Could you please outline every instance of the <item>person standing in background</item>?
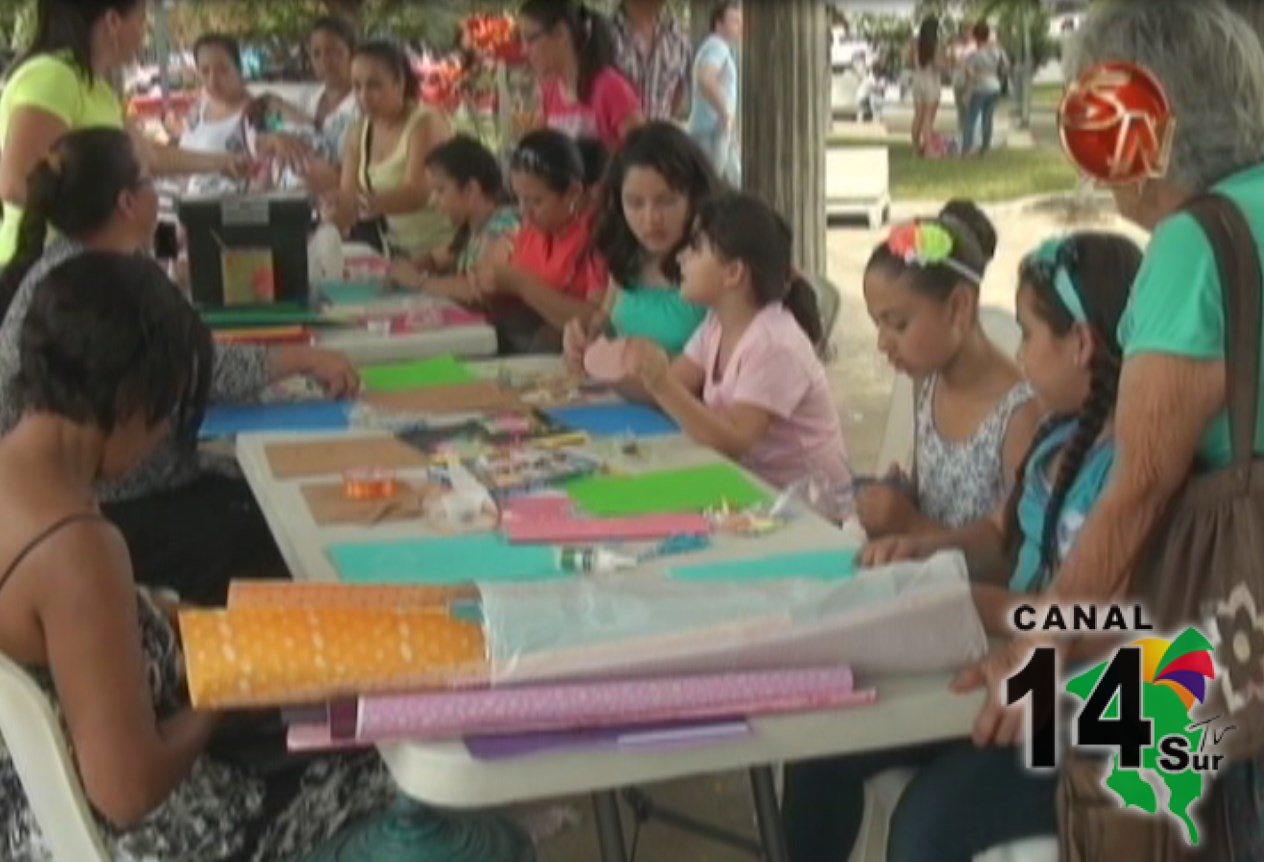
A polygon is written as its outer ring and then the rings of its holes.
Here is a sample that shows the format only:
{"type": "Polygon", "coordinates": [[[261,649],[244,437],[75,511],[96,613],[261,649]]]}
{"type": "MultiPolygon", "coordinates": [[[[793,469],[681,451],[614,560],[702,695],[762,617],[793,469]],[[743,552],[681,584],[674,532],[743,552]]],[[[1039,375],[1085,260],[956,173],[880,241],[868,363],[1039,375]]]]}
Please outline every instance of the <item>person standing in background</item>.
{"type": "Polygon", "coordinates": [[[647,120],[672,120],[681,116],[684,109],[692,51],[687,34],[664,0],[623,0],[613,15],[612,28],[615,44],[617,66],[638,90],[647,120]]]}
{"type": "Polygon", "coordinates": [[[739,0],[721,0],[714,8],[711,19],[711,35],[700,44],[694,63],[692,109],[689,121],[689,132],[709,156],[719,176],[736,188],[741,184],[740,134],[737,126],[740,86],[740,69],[736,52],[742,38],[743,14],[739,0]]]}

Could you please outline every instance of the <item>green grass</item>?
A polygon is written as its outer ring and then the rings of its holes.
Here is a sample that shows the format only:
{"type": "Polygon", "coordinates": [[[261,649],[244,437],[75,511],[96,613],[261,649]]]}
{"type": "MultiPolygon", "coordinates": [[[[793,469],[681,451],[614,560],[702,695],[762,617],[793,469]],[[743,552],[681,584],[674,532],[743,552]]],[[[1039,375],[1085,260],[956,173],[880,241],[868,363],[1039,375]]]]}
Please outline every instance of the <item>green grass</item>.
{"type": "MultiPolygon", "coordinates": [[[[956,197],[966,197],[981,202],[996,202],[1031,196],[1074,191],[1078,176],[1060,149],[1044,146],[1028,149],[997,149],[980,158],[916,159],[909,144],[890,144],[891,195],[894,201],[941,201],[956,197]]],[[[861,146],[863,142],[845,139],[832,139],[831,146],[861,146]]]]}
{"type": "Polygon", "coordinates": [[[1063,86],[1059,84],[1039,84],[1032,87],[1032,111],[1038,111],[1042,110],[1052,112],[1057,110],[1063,95],[1063,86]]]}

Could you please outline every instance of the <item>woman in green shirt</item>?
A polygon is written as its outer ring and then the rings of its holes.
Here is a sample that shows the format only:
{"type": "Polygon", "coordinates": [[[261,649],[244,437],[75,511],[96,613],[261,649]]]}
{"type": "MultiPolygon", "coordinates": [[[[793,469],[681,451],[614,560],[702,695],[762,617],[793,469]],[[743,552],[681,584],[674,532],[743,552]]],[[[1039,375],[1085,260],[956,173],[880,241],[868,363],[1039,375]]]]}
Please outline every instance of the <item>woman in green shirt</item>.
{"type": "MultiPolygon", "coordinates": [[[[95,126],[125,127],[124,109],[110,78],[135,59],[146,34],[148,0],[102,0],[90,4],[76,0],[38,0],[35,36],[31,45],[8,72],[6,84],[0,96],[0,200],[3,204],[3,219],[0,223],[0,267],[7,263],[14,251],[21,209],[26,199],[26,182],[31,170],[48,155],[55,141],[68,131],[95,126]]],[[[248,159],[224,153],[196,153],[160,146],[134,133],[152,174],[212,173],[245,174],[249,169],[248,159]]]]}
{"type": "Polygon", "coordinates": [[[669,354],[679,354],[705,316],[705,309],[680,299],[680,272],[677,256],[690,243],[695,217],[700,203],[721,187],[707,156],[689,136],[673,123],[653,122],[631,132],[608,168],[597,205],[598,225],[592,244],[608,265],[612,282],[599,313],[587,320],[574,319],[564,332],[564,348],[569,365],[578,369],[589,342],[605,331],[619,337],[644,337],[659,343],[669,354]]]}
{"type": "MultiPolygon", "coordinates": [[[[1173,126],[1169,158],[1160,142],[1147,167],[1151,175],[1111,186],[1120,214],[1152,234],[1118,332],[1123,358],[1115,426],[1116,456],[1110,478],[1082,528],[1079,540],[1053,579],[1050,602],[1102,603],[1131,594],[1142,572],[1141,560],[1155,538],[1166,515],[1188,480],[1228,467],[1230,442],[1226,410],[1226,322],[1216,260],[1208,237],[1184,207],[1208,190],[1226,196],[1246,217],[1254,243],[1264,258],[1264,52],[1251,29],[1223,3],[1203,0],[1096,5],[1078,32],[1074,50],[1063,62],[1072,80],[1105,62],[1124,60],[1142,66],[1158,81],[1170,102],[1173,126]]],[[[973,731],[976,743],[1013,744],[1022,732],[1023,709],[1003,707],[1005,683],[1031,652],[1033,638],[1012,638],[959,681],[964,689],[985,683],[991,691],[973,731]]],[[[1218,782],[1231,800],[1264,799],[1264,761],[1223,768],[1218,782]]],[[[1230,817],[1236,858],[1256,859],[1264,852],[1264,817],[1246,813],[1230,817]]],[[[1113,80],[1101,78],[1095,95],[1103,105],[1118,97],[1113,80]]],[[[1257,414],[1254,454],[1264,453],[1264,423],[1257,414]]],[[[1208,804],[1202,818],[1212,832],[1222,818],[1208,804]]],[[[1118,127],[1121,135],[1142,125],[1130,114],[1118,127]]],[[[1264,608],[1264,595],[1250,594],[1256,608],[1264,608]]],[[[1210,604],[1220,597],[1201,595],[1210,604]]]]}

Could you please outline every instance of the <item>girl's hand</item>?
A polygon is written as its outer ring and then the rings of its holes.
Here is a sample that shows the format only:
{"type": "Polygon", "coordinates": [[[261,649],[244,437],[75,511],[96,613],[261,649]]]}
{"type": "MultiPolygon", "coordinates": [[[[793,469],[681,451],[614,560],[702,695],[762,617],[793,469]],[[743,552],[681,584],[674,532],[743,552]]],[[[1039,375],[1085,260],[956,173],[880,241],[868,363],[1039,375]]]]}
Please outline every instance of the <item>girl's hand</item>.
{"type": "Polygon", "coordinates": [[[563,352],[566,365],[571,372],[577,374],[584,374],[584,355],[592,341],[589,334],[589,329],[580,318],[574,318],[567,323],[563,333],[563,352]]]}
{"type": "Polygon", "coordinates": [[[340,168],[331,164],[318,155],[309,154],[298,164],[297,169],[312,193],[322,195],[338,187],[341,176],[340,168]]]}
{"type": "Polygon", "coordinates": [[[248,179],[254,175],[256,168],[256,161],[247,154],[235,154],[225,153],[219,158],[217,167],[219,172],[230,178],[238,181],[248,179]]]}
{"type": "Polygon", "coordinates": [[[391,284],[415,290],[422,290],[424,286],[424,276],[420,268],[411,261],[404,259],[396,259],[391,262],[387,276],[391,284]]]}
{"type": "Polygon", "coordinates": [[[933,553],[934,549],[924,538],[913,536],[887,536],[867,543],[861,551],[860,560],[862,566],[868,568],[876,567],[902,561],[923,559],[933,553]]]}
{"type": "Polygon", "coordinates": [[[670,370],[670,361],[665,351],[656,342],[643,338],[629,338],[625,344],[623,356],[625,375],[640,382],[649,390],[661,384],[667,377],[670,370]]]}
{"type": "Polygon", "coordinates": [[[903,489],[908,485],[898,467],[893,466],[884,479],[861,489],[856,495],[855,511],[858,518],[868,534],[877,537],[903,532],[905,528],[919,513],[913,501],[903,489]]]}
{"type": "Polygon", "coordinates": [[[508,277],[507,267],[498,265],[493,262],[485,260],[479,263],[474,272],[474,285],[479,301],[486,301],[501,295],[512,295],[515,279],[508,277]]]}
{"type": "Polygon", "coordinates": [[[359,374],[345,355],[339,352],[307,347],[279,348],[278,365],[285,375],[300,374],[308,375],[318,381],[329,397],[339,399],[352,396],[358,393],[360,386],[359,374]]]}
{"type": "Polygon", "coordinates": [[[990,745],[1009,746],[1018,744],[1023,738],[1024,714],[1020,706],[1005,706],[1004,693],[1007,680],[1019,669],[1031,650],[1032,643],[1011,639],[996,647],[983,659],[960,672],[951,683],[951,690],[960,693],[968,692],[986,685],[988,697],[973,726],[972,736],[975,746],[982,747],[990,745]]]}
{"type": "Polygon", "coordinates": [[[257,136],[256,143],[256,149],[260,155],[274,159],[286,168],[293,169],[303,165],[311,155],[309,148],[302,140],[292,135],[281,133],[262,133],[257,136]]]}

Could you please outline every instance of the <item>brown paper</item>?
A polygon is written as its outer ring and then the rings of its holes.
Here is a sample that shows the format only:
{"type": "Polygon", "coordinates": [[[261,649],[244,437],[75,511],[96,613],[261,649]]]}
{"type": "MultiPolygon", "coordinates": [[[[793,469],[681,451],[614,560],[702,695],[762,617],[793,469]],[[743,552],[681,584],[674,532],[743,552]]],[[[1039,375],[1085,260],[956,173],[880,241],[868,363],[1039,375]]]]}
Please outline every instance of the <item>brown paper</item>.
{"type": "Polygon", "coordinates": [[[354,500],[346,498],[341,482],[305,484],[302,491],[314,519],[318,525],[347,524],[359,524],[370,525],[385,522],[419,519],[423,517],[426,499],[443,491],[441,486],[428,484],[414,485],[400,482],[395,496],[389,499],[367,500],[354,500]]]}
{"type": "Polygon", "coordinates": [[[340,474],[348,470],[377,468],[390,469],[422,468],[431,463],[426,454],[392,436],[336,439],[306,442],[268,444],[264,450],[274,477],[281,480],[309,476],[340,474]]]}
{"type": "Polygon", "coordinates": [[[380,410],[396,412],[439,414],[523,409],[525,405],[517,394],[492,382],[482,381],[472,383],[379,392],[363,392],[360,397],[361,402],[380,410]]]}

